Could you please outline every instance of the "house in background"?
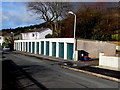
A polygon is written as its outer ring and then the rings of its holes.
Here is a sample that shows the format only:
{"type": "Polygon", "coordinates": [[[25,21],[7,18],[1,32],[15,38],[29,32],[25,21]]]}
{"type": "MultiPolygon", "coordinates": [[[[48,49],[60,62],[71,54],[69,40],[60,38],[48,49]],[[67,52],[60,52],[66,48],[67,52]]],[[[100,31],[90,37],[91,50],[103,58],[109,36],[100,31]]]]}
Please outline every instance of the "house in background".
{"type": "Polygon", "coordinates": [[[3,36],[0,36],[0,46],[2,46],[2,44],[4,41],[4,40],[3,36]]]}
{"type": "Polygon", "coordinates": [[[45,29],[39,29],[31,32],[21,33],[22,34],[22,38],[23,40],[34,39],[44,39],[47,34],[52,34],[52,30],[48,28],[43,28],[45,29]]]}

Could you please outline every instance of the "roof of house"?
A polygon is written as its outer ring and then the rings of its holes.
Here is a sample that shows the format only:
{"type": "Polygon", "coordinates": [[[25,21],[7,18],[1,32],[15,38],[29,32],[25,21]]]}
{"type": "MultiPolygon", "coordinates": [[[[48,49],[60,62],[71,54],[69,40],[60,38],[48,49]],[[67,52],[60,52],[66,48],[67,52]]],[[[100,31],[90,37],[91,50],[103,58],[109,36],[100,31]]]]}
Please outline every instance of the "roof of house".
{"type": "Polygon", "coordinates": [[[48,28],[43,28],[41,29],[34,29],[28,32],[23,32],[26,33],[37,32],[42,32],[48,30],[52,30],[48,28]],[[33,30],[34,30],[34,31],[33,32],[33,30]]]}

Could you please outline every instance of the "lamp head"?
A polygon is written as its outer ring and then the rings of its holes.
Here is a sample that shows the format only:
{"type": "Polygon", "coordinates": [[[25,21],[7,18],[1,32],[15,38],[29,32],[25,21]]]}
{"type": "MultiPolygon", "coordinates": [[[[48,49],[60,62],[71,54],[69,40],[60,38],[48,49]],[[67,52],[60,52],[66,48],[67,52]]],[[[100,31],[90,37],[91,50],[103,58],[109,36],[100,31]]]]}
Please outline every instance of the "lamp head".
{"type": "Polygon", "coordinates": [[[73,14],[75,14],[71,11],[70,11],[67,13],[73,14]]]}

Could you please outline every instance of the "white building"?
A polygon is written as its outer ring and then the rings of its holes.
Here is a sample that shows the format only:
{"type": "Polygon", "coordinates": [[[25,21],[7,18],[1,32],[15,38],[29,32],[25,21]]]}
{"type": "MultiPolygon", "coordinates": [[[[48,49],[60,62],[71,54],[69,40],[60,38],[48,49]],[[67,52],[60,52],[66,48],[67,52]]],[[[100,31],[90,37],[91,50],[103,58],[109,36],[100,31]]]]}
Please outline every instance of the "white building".
{"type": "Polygon", "coordinates": [[[25,52],[29,52],[31,53],[44,55],[57,57],[59,58],[63,58],[69,60],[74,60],[74,55],[73,57],[74,51],[74,38],[48,38],[44,39],[37,39],[33,40],[35,39],[31,40],[30,39],[28,40],[15,40],[14,43],[14,50],[22,51],[25,52]]]}
{"type": "Polygon", "coordinates": [[[2,46],[2,44],[4,41],[4,40],[3,36],[0,36],[0,46],[2,46]]]}
{"type": "Polygon", "coordinates": [[[47,34],[52,34],[52,30],[48,28],[43,28],[45,29],[40,29],[34,32],[31,32],[21,33],[22,35],[22,39],[25,40],[29,40],[32,39],[30,40],[35,39],[44,39],[47,34]]]}

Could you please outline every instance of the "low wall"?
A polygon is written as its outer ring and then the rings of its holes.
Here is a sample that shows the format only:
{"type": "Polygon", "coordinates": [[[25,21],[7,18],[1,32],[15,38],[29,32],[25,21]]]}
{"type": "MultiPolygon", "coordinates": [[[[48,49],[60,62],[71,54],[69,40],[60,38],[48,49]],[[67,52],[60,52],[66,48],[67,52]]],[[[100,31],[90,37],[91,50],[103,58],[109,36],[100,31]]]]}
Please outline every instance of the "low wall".
{"type": "Polygon", "coordinates": [[[120,46],[116,46],[116,50],[120,51],[120,46]]]}
{"type": "Polygon", "coordinates": [[[114,56],[104,56],[104,53],[100,53],[99,56],[99,66],[105,66],[113,68],[117,68],[120,69],[119,64],[120,66],[120,57],[114,56]]]}
{"type": "Polygon", "coordinates": [[[95,41],[81,40],[77,40],[77,50],[83,50],[89,53],[89,57],[94,58],[99,58],[99,53],[104,52],[106,56],[107,55],[115,55],[116,53],[116,45],[112,43],[110,43],[99,41],[101,42],[95,41]]]}

